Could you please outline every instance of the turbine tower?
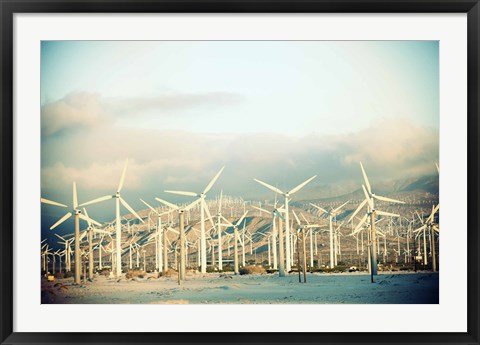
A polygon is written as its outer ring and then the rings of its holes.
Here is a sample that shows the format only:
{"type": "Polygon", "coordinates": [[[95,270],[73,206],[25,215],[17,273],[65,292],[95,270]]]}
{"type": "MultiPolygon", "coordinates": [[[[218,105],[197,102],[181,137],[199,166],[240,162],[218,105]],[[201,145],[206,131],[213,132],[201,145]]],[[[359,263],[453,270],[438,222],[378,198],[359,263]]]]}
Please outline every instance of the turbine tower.
{"type": "Polygon", "coordinates": [[[285,236],[286,244],[285,242],[286,254],[286,269],[288,273],[291,269],[291,265],[290,242],[290,232],[289,209],[289,203],[291,195],[292,195],[298,191],[315,178],[318,175],[314,175],[314,176],[303,182],[291,190],[286,192],[284,192],[279,189],[257,179],[253,179],[255,181],[271,190],[284,196],[285,198],[285,236]]]}
{"type": "MultiPolygon", "coordinates": [[[[68,212],[53,225],[49,228],[52,230],[56,227],[61,224],[73,215],[75,220],[75,248],[74,252],[75,260],[75,278],[74,280],[75,284],[80,284],[81,259],[80,258],[80,234],[79,223],[80,219],[87,221],[90,225],[90,222],[99,226],[102,225],[87,216],[81,213],[83,212],[79,209],[77,194],[76,184],[77,183],[73,182],[73,191],[72,210],[68,212]]],[[[41,202],[61,207],[67,207],[66,205],[53,201],[47,199],[41,198],[41,202]]]]}
{"type": "Polygon", "coordinates": [[[120,203],[129,211],[133,214],[143,223],[145,222],[141,218],[126,201],[122,198],[120,193],[122,189],[124,182],[126,171],[128,164],[128,159],[127,159],[124,166],[119,185],[114,195],[109,195],[98,198],[84,203],[79,206],[85,206],[104,201],[111,199],[115,199],[116,205],[116,277],[118,278],[122,275],[121,254],[121,224],[120,207],[120,203]]]}
{"type": "Polygon", "coordinates": [[[223,171],[225,167],[222,167],[220,170],[213,178],[202,192],[198,193],[186,191],[181,191],[165,190],[165,192],[180,195],[198,197],[198,200],[200,200],[200,219],[201,231],[200,235],[201,263],[201,273],[206,273],[207,257],[206,245],[205,222],[205,212],[207,212],[208,217],[212,223],[213,226],[215,226],[213,223],[208,206],[205,201],[206,193],[211,189],[218,178],[223,171]]]}
{"type": "MultiPolygon", "coordinates": [[[[184,225],[184,213],[192,208],[202,200],[200,198],[186,206],[181,208],[181,207],[159,198],[154,198],[158,201],[162,203],[167,206],[173,210],[177,210],[179,215],[179,219],[180,253],[180,268],[179,272],[181,281],[185,280],[186,274],[185,249],[186,249],[185,242],[186,241],[184,225]]],[[[166,233],[163,235],[166,236],[166,233]]]]}
{"type": "Polygon", "coordinates": [[[309,204],[312,206],[323,212],[323,215],[325,215],[329,217],[329,224],[330,244],[330,268],[334,268],[336,264],[336,261],[334,256],[336,256],[336,249],[334,252],[334,236],[332,222],[333,220],[337,215],[343,206],[344,206],[350,201],[348,201],[343,204],[337,208],[328,211],[319,206],[316,205],[312,203],[309,204]]]}
{"type": "MultiPolygon", "coordinates": [[[[386,202],[399,203],[404,204],[405,202],[381,196],[377,195],[373,193],[367,175],[361,162],[360,161],[360,165],[365,184],[364,186],[362,183],[362,188],[365,196],[365,200],[359,205],[355,211],[351,216],[347,223],[351,221],[360,210],[368,203],[367,212],[361,220],[357,227],[358,228],[366,222],[368,217],[370,217],[371,246],[370,254],[371,256],[371,275],[377,275],[377,258],[376,249],[377,245],[376,241],[375,218],[375,214],[386,216],[399,217],[399,215],[391,213],[378,210],[375,209],[374,202],[375,199],[386,202]]],[[[373,277],[372,280],[373,283],[373,277]]]]}

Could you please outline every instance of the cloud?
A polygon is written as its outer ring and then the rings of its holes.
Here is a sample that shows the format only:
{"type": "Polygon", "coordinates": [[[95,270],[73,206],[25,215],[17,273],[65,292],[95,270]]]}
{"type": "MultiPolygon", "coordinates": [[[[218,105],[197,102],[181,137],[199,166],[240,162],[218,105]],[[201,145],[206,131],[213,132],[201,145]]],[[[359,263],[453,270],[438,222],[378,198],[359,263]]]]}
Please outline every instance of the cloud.
{"type": "Polygon", "coordinates": [[[115,192],[126,157],[130,158],[124,189],[151,200],[167,189],[187,190],[199,192],[224,164],[226,169],[212,191],[216,194],[221,188],[226,193],[247,198],[266,198],[271,193],[254,182],[254,177],[288,190],[313,175],[319,175],[310,185],[357,185],[362,181],[358,162],[362,161],[372,182],[419,176],[436,172],[434,164],[438,159],[438,132],[432,129],[415,125],[405,121],[386,119],[361,131],[347,135],[327,136],[313,135],[298,137],[276,134],[252,134],[246,135],[198,134],[186,132],[119,128],[109,131],[94,129],[86,136],[72,137],[61,145],[42,146],[43,154],[57,158],[42,168],[42,188],[54,190],[63,186],[65,193],[70,191],[71,181],[76,181],[79,187],[94,194],[115,192]],[[74,155],[69,154],[79,148],[74,155]]]}
{"type": "Polygon", "coordinates": [[[72,93],[57,101],[46,104],[41,108],[41,122],[42,134],[46,136],[50,136],[67,129],[78,128],[92,128],[107,123],[111,122],[112,118],[108,112],[103,106],[97,94],[87,93],[72,93]]]}
{"type": "Polygon", "coordinates": [[[106,107],[113,113],[117,115],[121,115],[140,114],[148,112],[152,110],[180,110],[203,106],[214,107],[220,107],[234,105],[242,101],[243,97],[237,94],[222,92],[209,92],[211,93],[191,94],[181,94],[161,95],[154,97],[117,98],[106,99],[103,101],[106,107]]]}
{"type": "Polygon", "coordinates": [[[135,117],[148,115],[150,111],[159,110],[155,115],[169,116],[178,115],[178,111],[200,107],[221,107],[236,104],[242,101],[243,97],[236,94],[221,92],[214,92],[198,94],[174,94],[151,97],[119,98],[104,98],[95,93],[79,92],[69,94],[60,100],[43,105],[41,109],[41,124],[43,136],[51,136],[66,130],[81,129],[91,129],[105,125],[111,125],[121,117],[135,116],[135,117]]]}

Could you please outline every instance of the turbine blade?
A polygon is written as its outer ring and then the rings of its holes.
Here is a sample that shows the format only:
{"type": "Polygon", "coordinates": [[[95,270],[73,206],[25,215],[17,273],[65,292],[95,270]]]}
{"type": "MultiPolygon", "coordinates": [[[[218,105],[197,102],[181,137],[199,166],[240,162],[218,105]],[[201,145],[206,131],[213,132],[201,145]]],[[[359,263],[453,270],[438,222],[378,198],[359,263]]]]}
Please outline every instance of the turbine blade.
{"type": "Polygon", "coordinates": [[[275,209],[274,212],[274,214],[283,220],[284,220],[283,216],[281,215],[278,209],[275,209]]]}
{"type": "Polygon", "coordinates": [[[255,181],[271,190],[275,192],[276,193],[283,194],[281,195],[285,194],[279,189],[268,184],[257,179],[254,179],[254,181],[255,181]]]}
{"type": "Polygon", "coordinates": [[[362,218],[359,223],[355,228],[355,231],[359,230],[363,225],[366,221],[368,216],[368,214],[365,214],[362,218]]]}
{"type": "Polygon", "coordinates": [[[335,214],[337,212],[349,202],[349,200],[347,201],[343,204],[332,211],[331,213],[335,214]]]}
{"type": "Polygon", "coordinates": [[[128,164],[128,159],[126,159],[123,171],[122,172],[122,173],[119,185],[117,190],[118,194],[121,190],[123,186],[126,172],[128,164]]]}
{"type": "Polygon", "coordinates": [[[59,225],[65,221],[72,216],[72,213],[70,212],[68,212],[53,225],[50,228],[50,230],[52,230],[59,225]]]}
{"type": "Polygon", "coordinates": [[[155,209],[142,199],[140,199],[142,203],[143,203],[155,213],[158,215],[159,214],[155,209]]]}
{"type": "Polygon", "coordinates": [[[373,195],[373,197],[377,199],[382,201],[396,203],[405,204],[405,202],[403,201],[401,201],[385,197],[376,195],[373,195]]]}
{"type": "Polygon", "coordinates": [[[385,216],[396,217],[400,217],[400,215],[388,212],[377,210],[374,212],[379,215],[385,216]]]}
{"type": "Polygon", "coordinates": [[[437,170],[438,174],[440,174],[439,167],[438,163],[435,163],[437,170]]]}
{"type": "Polygon", "coordinates": [[[191,196],[195,197],[199,195],[198,194],[193,192],[183,191],[176,191],[166,190],[163,192],[174,194],[180,195],[191,196]]]}
{"type": "Polygon", "coordinates": [[[155,197],[156,200],[165,205],[175,210],[178,210],[179,208],[178,206],[162,199],[155,197]]]}
{"type": "Polygon", "coordinates": [[[213,227],[215,228],[215,225],[212,219],[212,217],[209,210],[208,206],[203,198],[199,198],[199,200],[201,200],[203,204],[204,210],[206,211],[207,215],[207,216],[209,219],[213,227]]]}
{"type": "Polygon", "coordinates": [[[368,193],[365,187],[366,186],[362,184],[362,188],[365,196],[365,201],[366,199],[368,203],[370,208],[373,209],[373,204],[369,194],[368,193]]]}
{"type": "Polygon", "coordinates": [[[203,192],[203,194],[206,194],[212,187],[223,171],[225,167],[224,165],[220,170],[209,183],[206,187],[203,192]]]}
{"type": "Polygon", "coordinates": [[[316,208],[324,213],[328,213],[326,210],[321,207],[316,205],[312,203],[310,203],[310,205],[316,208]]]}
{"type": "Polygon", "coordinates": [[[424,224],[423,218],[421,217],[420,216],[418,212],[416,210],[415,212],[416,214],[421,223],[424,224]]]}
{"type": "Polygon", "coordinates": [[[300,214],[301,216],[305,221],[309,226],[311,224],[309,222],[303,214],[300,214]]]}
{"type": "Polygon", "coordinates": [[[360,165],[362,172],[364,178],[365,184],[370,195],[371,193],[372,195],[371,186],[368,179],[367,175],[361,162],[360,161],[360,165]]]}
{"type": "Polygon", "coordinates": [[[59,235],[55,233],[54,235],[63,240],[64,241],[66,241],[66,239],[59,235]]]}
{"type": "Polygon", "coordinates": [[[227,224],[228,222],[228,226],[233,227],[234,227],[233,223],[232,223],[222,215],[221,217],[227,224]]]}
{"type": "Polygon", "coordinates": [[[439,203],[438,205],[434,207],[432,205],[432,211],[430,215],[427,220],[427,223],[432,222],[434,218],[434,216],[438,210],[439,208],[439,203]]]}
{"type": "Polygon", "coordinates": [[[93,231],[99,233],[106,234],[110,235],[111,234],[107,231],[102,230],[98,229],[93,229],[93,231]]]}
{"type": "Polygon", "coordinates": [[[111,199],[113,197],[110,195],[106,195],[108,196],[105,196],[89,201],[79,205],[80,207],[100,202],[111,199]]]}
{"type": "Polygon", "coordinates": [[[300,184],[294,188],[290,191],[289,190],[289,194],[293,194],[298,191],[311,181],[315,178],[316,178],[317,175],[315,175],[300,184]]]}
{"type": "Polygon", "coordinates": [[[203,199],[199,198],[198,199],[184,207],[185,212],[187,210],[188,210],[192,208],[202,200],[203,199]]]}
{"type": "Polygon", "coordinates": [[[294,210],[292,210],[294,217],[298,225],[301,226],[300,220],[299,219],[294,210]]]}
{"type": "Polygon", "coordinates": [[[422,226],[414,230],[413,232],[418,232],[424,229],[425,227],[426,229],[426,225],[422,225],[422,226]]]}
{"type": "Polygon", "coordinates": [[[260,211],[266,213],[270,215],[272,213],[265,210],[266,209],[262,209],[258,207],[252,205],[251,207],[260,211]]]}
{"type": "Polygon", "coordinates": [[[353,214],[351,216],[347,222],[348,223],[352,220],[359,211],[364,207],[368,200],[365,199],[357,208],[353,214]]]}
{"type": "Polygon", "coordinates": [[[239,221],[236,222],[235,226],[238,226],[243,220],[247,214],[248,213],[248,209],[242,216],[239,221]]]}
{"type": "Polygon", "coordinates": [[[144,223],[143,219],[141,219],[141,218],[133,209],[124,199],[120,197],[120,201],[125,208],[126,208],[133,214],[143,223],[144,223]]]}
{"type": "Polygon", "coordinates": [[[73,208],[76,209],[77,209],[78,205],[78,201],[77,192],[76,184],[77,183],[73,182],[73,208]]]}
{"type": "Polygon", "coordinates": [[[83,220],[87,221],[88,224],[92,223],[98,226],[100,226],[102,225],[98,222],[94,220],[83,214],[79,214],[79,218],[83,219],[83,220]]]}
{"type": "Polygon", "coordinates": [[[54,201],[43,198],[41,198],[41,202],[44,203],[53,205],[63,207],[68,207],[68,206],[54,201]]]}
{"type": "Polygon", "coordinates": [[[177,230],[170,227],[168,227],[167,230],[171,231],[177,234],[180,234],[178,230],[177,232],[177,230]]]}

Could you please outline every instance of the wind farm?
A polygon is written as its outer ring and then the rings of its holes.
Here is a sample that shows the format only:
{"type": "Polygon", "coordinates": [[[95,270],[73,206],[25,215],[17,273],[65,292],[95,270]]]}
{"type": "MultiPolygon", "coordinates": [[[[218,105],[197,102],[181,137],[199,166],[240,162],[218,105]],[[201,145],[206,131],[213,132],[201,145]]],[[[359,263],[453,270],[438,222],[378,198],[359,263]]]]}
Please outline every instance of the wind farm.
{"type": "MultiPolygon", "coordinates": [[[[83,203],[83,211],[79,211],[75,182],[72,214],[86,221],[87,227],[81,231],[77,220],[71,233],[61,235],[54,232],[60,246],[50,245],[48,237],[41,241],[42,301],[46,303],[113,303],[131,298],[136,303],[417,303],[438,303],[439,233],[439,206],[437,196],[426,193],[413,200],[410,192],[396,191],[393,198],[374,194],[363,165],[359,163],[359,174],[365,185],[354,193],[358,199],[348,200],[296,200],[292,195],[314,179],[310,177],[288,193],[255,179],[272,191],[272,198],[261,202],[220,194],[206,199],[205,194],[219,179],[224,167],[210,180],[202,193],[176,192],[183,195],[197,197],[193,202],[173,203],[157,197],[150,204],[141,199],[146,208],[134,211],[121,217],[117,210],[115,218],[102,224],[89,218],[87,208],[94,209],[95,203],[106,200],[106,196],[83,203]],[[401,290],[384,288],[391,298],[374,299],[378,284],[402,286],[401,290]],[[341,299],[340,295],[353,288],[359,291],[341,299]],[[308,289],[303,288],[293,295],[288,294],[303,284],[310,284],[308,289]],[[107,297],[112,288],[122,297],[107,297]],[[331,296],[323,296],[325,282],[330,282],[326,289],[331,296]],[[362,218],[356,217],[366,205],[366,212],[362,218]],[[389,211],[377,210],[372,199],[382,208],[389,211]],[[289,195],[284,202],[277,197],[289,195]]],[[[43,198],[42,203],[63,207],[65,205],[43,198]]],[[[69,218],[65,215],[51,227],[50,231],[69,218]]],[[[118,191],[122,188],[125,172],[124,168],[118,191]]]]}
{"type": "Polygon", "coordinates": [[[97,42],[46,42],[42,43],[41,169],[40,198],[34,197],[41,214],[36,241],[41,304],[438,304],[442,263],[452,259],[443,256],[440,226],[440,175],[438,85],[438,42],[97,42]]]}

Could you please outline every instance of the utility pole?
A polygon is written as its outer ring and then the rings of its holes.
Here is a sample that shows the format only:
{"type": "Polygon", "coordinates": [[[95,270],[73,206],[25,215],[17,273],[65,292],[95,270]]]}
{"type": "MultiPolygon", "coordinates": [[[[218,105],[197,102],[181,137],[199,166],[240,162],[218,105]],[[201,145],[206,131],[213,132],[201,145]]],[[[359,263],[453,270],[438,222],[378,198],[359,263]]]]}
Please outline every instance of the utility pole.
{"type": "Polygon", "coordinates": [[[305,235],[305,231],[303,227],[302,229],[302,233],[303,251],[303,269],[304,279],[304,283],[306,283],[306,268],[307,270],[306,263],[306,248],[305,235]]]}
{"type": "Polygon", "coordinates": [[[76,285],[81,283],[81,268],[80,247],[80,241],[79,220],[79,211],[76,211],[75,214],[75,277],[74,281],[76,285]]]}
{"type": "Polygon", "coordinates": [[[285,277],[285,269],[284,262],[285,264],[285,259],[284,254],[285,256],[283,237],[283,227],[282,220],[279,216],[278,222],[279,220],[279,225],[278,229],[279,233],[279,260],[278,264],[279,272],[279,277],[285,277]]]}
{"type": "Polygon", "coordinates": [[[180,275],[180,280],[183,281],[185,280],[186,271],[185,254],[185,242],[184,221],[184,211],[180,209],[179,213],[180,241],[180,271],[179,269],[180,275]]]}
{"type": "MultiPolygon", "coordinates": [[[[375,211],[373,208],[370,215],[371,219],[371,231],[372,247],[370,251],[371,255],[371,269],[372,275],[377,275],[377,256],[376,252],[377,244],[376,238],[375,219],[375,211]]],[[[373,281],[373,276],[372,279],[373,281]]]]}
{"type": "Polygon", "coordinates": [[[298,275],[299,283],[303,282],[301,280],[300,260],[300,256],[299,243],[300,234],[299,233],[296,240],[297,254],[297,261],[298,275]]]}

